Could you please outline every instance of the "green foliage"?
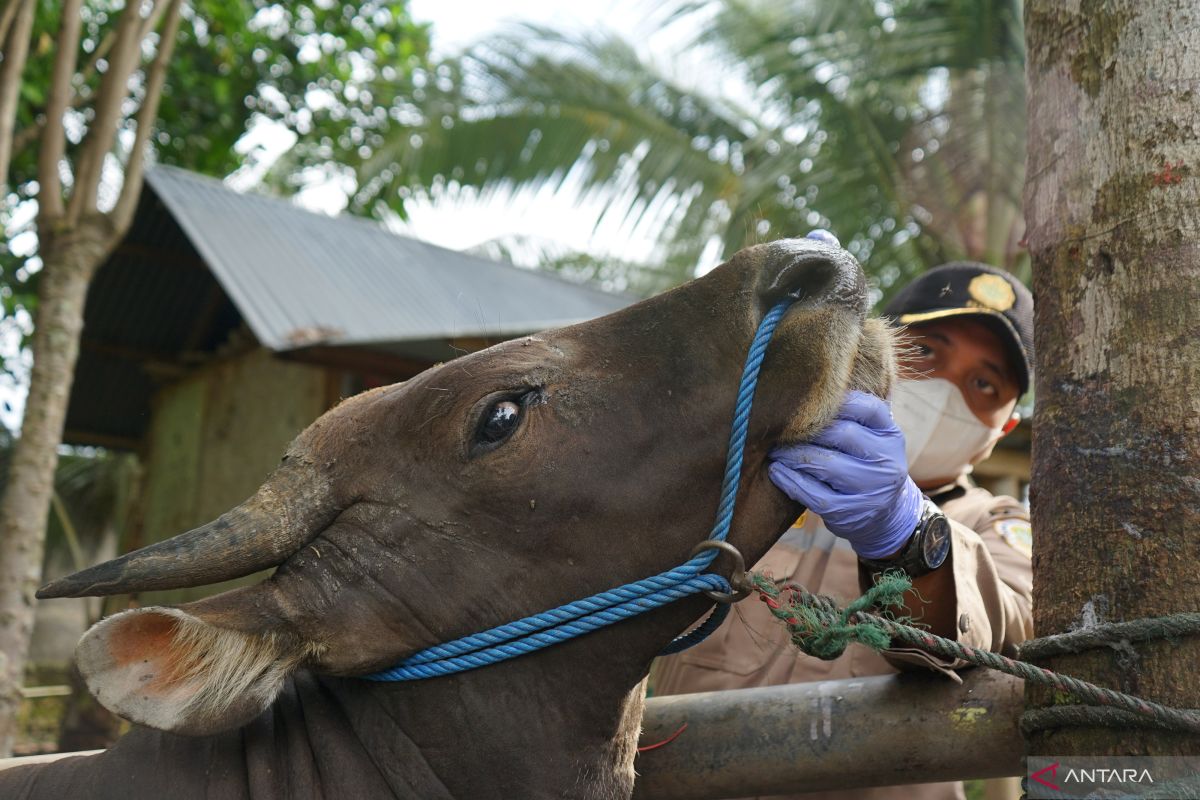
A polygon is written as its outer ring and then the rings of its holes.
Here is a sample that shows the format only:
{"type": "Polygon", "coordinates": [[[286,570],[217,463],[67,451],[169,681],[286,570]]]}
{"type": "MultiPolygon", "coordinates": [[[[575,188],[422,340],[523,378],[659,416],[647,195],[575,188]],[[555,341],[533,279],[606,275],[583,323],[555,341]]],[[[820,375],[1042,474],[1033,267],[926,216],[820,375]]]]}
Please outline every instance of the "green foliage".
{"type": "MultiPolygon", "coordinates": [[[[139,479],[137,458],[133,455],[89,448],[70,448],[68,452],[60,453],[54,477],[54,501],[47,525],[46,558],[50,559],[66,554],[65,561],[77,569],[89,565],[87,561],[106,536],[122,537],[122,529],[139,479]]],[[[13,444],[12,434],[0,425],[0,490],[6,485],[13,444]]]]}
{"type": "MultiPolygon", "coordinates": [[[[242,164],[244,157],[233,146],[257,116],[282,123],[298,136],[302,147],[329,143],[336,148],[342,130],[385,114],[398,95],[405,93],[412,70],[422,64],[428,49],[428,28],[411,20],[404,2],[377,0],[277,3],[260,0],[206,0],[187,4],[161,102],[155,144],[156,160],[223,178],[242,164]],[[313,102],[321,102],[321,111],[308,107],[313,102]]],[[[60,2],[39,2],[31,53],[23,80],[17,131],[29,128],[41,112],[52,69],[60,2]]],[[[84,3],[82,52],[75,83],[81,123],[90,115],[89,102],[102,76],[104,62],[90,63],[97,50],[106,53],[123,3],[93,0],[84,3]]],[[[36,138],[15,154],[11,184],[27,198],[36,169],[36,138]]],[[[124,129],[133,131],[132,113],[126,116],[124,129]]],[[[141,101],[140,82],[133,96],[141,101]]]]}
{"type": "Polygon", "coordinates": [[[686,279],[695,266],[694,262],[676,261],[653,265],[602,255],[575,251],[544,240],[515,235],[484,242],[471,249],[471,253],[495,260],[519,264],[536,264],[538,268],[555,273],[568,281],[590,285],[610,292],[627,293],[634,296],[645,297],[658,293],[686,279]]]}
{"type": "Polygon", "coordinates": [[[69,554],[71,569],[81,569],[93,563],[95,551],[105,537],[113,536],[113,544],[119,546],[123,540],[125,524],[140,476],[137,459],[134,455],[87,449],[60,454],[55,474],[54,498],[47,528],[46,559],[64,553],[69,554]]]}
{"type": "MultiPolygon", "coordinates": [[[[223,178],[256,156],[234,146],[256,122],[269,121],[285,126],[296,138],[294,152],[279,171],[321,161],[357,159],[362,141],[410,90],[412,72],[424,63],[428,49],[428,28],[411,20],[406,3],[383,0],[283,2],[261,0],[208,0],[185,3],[182,23],[163,92],[152,160],[223,178]]],[[[60,0],[39,1],[29,58],[24,72],[16,122],[17,135],[9,183],[13,194],[0,203],[0,219],[10,238],[33,229],[32,215],[20,213],[21,205],[36,196],[37,127],[51,79],[61,7],[60,0]]],[[[105,70],[116,24],[125,3],[112,0],[86,0],[83,5],[82,41],[68,123],[67,159],[71,164],[93,110],[91,104],[105,70]]],[[[22,308],[33,314],[37,273],[24,268],[31,252],[12,253],[7,242],[0,249],[0,297],[7,320],[22,308]]],[[[144,92],[144,75],[138,73],[122,124],[126,148],[136,126],[134,116],[144,92]]],[[[115,198],[116,185],[105,188],[115,198]]]]}
{"type": "Polygon", "coordinates": [[[885,290],[929,265],[957,257],[980,258],[1022,272],[1020,197],[1024,156],[1023,40],[1020,3],[1015,0],[850,0],[834,3],[805,0],[713,0],[680,6],[667,25],[688,25],[702,32],[676,52],[649,58],[618,36],[596,33],[571,34],[530,26],[484,41],[427,74],[419,72],[412,104],[383,132],[385,141],[357,163],[358,189],[351,208],[360,213],[400,212],[414,194],[436,197],[463,187],[481,191],[561,185],[569,174],[590,194],[607,200],[607,213],[659,231],[663,262],[692,264],[715,237],[724,255],[756,241],[828,226],[865,262],[885,290]],[[702,81],[657,65],[695,62],[699,53],[708,64],[702,81]]]}
{"type": "Polygon", "coordinates": [[[21,756],[55,752],[61,719],[63,715],[67,698],[60,696],[32,699],[23,699],[20,704],[17,719],[17,728],[18,736],[14,748],[14,755],[21,756]]]}

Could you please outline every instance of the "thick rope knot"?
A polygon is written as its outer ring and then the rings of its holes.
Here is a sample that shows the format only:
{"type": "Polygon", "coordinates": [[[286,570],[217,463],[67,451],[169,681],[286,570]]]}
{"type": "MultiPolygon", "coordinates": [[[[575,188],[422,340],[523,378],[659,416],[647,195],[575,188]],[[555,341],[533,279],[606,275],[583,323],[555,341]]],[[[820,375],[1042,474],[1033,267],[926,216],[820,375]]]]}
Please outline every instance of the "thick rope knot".
{"type": "Polygon", "coordinates": [[[878,576],[875,584],[864,595],[840,610],[830,597],[811,594],[799,587],[781,587],[760,573],[753,576],[754,586],[773,614],[787,625],[794,645],[807,654],[825,660],[833,660],[841,656],[850,643],[857,642],[877,651],[890,647],[891,636],[881,625],[869,618],[860,618],[859,614],[870,608],[896,606],[902,602],[904,593],[911,587],[911,581],[901,572],[888,572],[878,576]]]}

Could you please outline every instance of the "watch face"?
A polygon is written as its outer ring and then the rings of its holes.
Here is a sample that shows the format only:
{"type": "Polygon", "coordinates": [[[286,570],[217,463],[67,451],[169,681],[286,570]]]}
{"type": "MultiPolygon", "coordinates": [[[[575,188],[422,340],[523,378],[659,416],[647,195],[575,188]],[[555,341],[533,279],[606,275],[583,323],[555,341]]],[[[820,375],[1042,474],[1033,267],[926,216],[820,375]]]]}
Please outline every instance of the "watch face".
{"type": "Polygon", "coordinates": [[[940,514],[928,520],[922,544],[923,556],[927,566],[930,570],[939,568],[943,564],[949,553],[951,541],[950,525],[947,519],[940,514]]]}

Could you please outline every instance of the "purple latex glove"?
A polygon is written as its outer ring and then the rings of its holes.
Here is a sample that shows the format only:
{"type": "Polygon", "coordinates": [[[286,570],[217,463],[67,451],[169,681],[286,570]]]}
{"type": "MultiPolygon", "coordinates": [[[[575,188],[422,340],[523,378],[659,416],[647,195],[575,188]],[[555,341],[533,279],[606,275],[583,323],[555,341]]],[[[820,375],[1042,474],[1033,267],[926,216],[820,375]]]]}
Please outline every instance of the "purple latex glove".
{"type": "Polygon", "coordinates": [[[840,247],[840,242],[834,234],[824,229],[817,228],[810,231],[805,238],[818,241],[835,246],[840,247]]]}
{"type": "Polygon", "coordinates": [[[893,420],[888,405],[875,396],[851,390],[833,422],[810,442],[781,446],[771,452],[768,473],[775,486],[819,515],[831,532],[848,540],[857,554],[866,558],[882,558],[899,550],[916,529],[923,495],[908,475],[904,438],[893,420]]]}

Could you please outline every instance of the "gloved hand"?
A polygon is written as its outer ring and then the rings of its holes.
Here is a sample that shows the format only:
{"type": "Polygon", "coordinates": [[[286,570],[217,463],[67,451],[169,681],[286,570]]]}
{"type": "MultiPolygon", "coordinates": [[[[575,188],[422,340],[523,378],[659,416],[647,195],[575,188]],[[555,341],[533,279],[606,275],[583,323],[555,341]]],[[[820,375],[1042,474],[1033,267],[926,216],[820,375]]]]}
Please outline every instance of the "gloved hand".
{"type": "Polygon", "coordinates": [[[833,422],[810,442],[781,446],[771,452],[768,473],[774,485],[821,517],[829,531],[848,540],[857,554],[866,558],[881,558],[898,551],[918,525],[923,495],[908,475],[904,439],[883,399],[861,392],[851,390],[833,422]]]}
{"type": "Polygon", "coordinates": [[[840,242],[834,234],[827,230],[818,228],[810,231],[805,238],[818,241],[838,247],[841,247],[840,242]]]}

